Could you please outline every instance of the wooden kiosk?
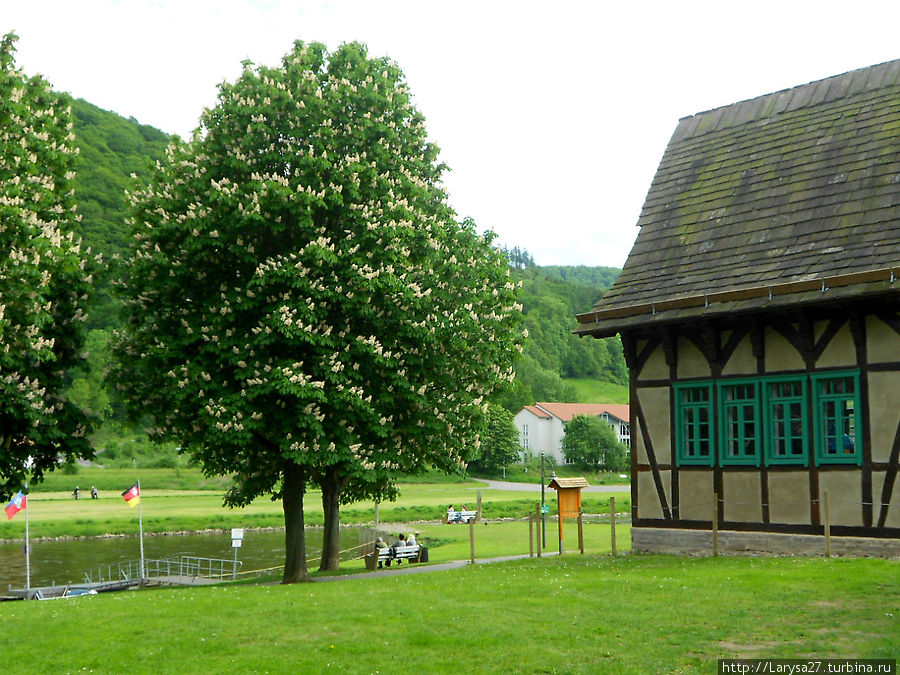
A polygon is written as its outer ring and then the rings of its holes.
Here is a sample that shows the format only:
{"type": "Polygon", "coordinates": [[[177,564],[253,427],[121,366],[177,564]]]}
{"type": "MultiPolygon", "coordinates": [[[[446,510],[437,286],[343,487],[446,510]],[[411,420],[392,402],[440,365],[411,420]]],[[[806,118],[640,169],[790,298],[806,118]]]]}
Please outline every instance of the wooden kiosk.
{"type": "MultiPolygon", "coordinates": [[[[578,518],[581,513],[581,489],[590,486],[584,477],[558,478],[552,472],[548,486],[556,490],[558,498],[558,508],[559,554],[563,553],[563,518],[578,518]]],[[[581,541],[578,546],[582,548],[581,541]]]]}

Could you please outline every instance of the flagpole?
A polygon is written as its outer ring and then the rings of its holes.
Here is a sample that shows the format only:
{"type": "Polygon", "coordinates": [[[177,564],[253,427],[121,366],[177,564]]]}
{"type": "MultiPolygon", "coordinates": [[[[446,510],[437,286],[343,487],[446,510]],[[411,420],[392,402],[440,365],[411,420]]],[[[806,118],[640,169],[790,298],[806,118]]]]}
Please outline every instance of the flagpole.
{"type": "Polygon", "coordinates": [[[27,494],[28,488],[27,483],[25,484],[26,496],[26,528],[25,537],[26,541],[25,545],[26,559],[26,598],[27,596],[27,592],[30,588],[30,552],[29,529],[29,518],[30,506],[27,494]]]}
{"type": "Polygon", "coordinates": [[[145,575],[144,550],[143,542],[142,523],[142,496],[140,496],[140,480],[137,481],[139,500],[138,499],[139,515],[139,528],[140,550],[141,581],[143,582],[145,575]]]}

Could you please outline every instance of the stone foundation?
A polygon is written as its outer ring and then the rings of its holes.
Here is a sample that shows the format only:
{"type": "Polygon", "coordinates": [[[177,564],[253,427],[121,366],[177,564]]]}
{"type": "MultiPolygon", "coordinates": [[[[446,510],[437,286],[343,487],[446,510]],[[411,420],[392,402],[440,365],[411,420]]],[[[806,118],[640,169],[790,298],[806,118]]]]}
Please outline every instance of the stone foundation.
{"type": "MultiPolygon", "coordinates": [[[[819,535],[792,534],[720,530],[718,534],[718,545],[720,554],[766,554],[773,555],[824,556],[826,552],[825,536],[819,535]]],[[[632,548],[635,553],[699,554],[712,555],[712,532],[708,530],[696,530],[661,528],[633,527],[632,532],[632,548]]],[[[900,557],[900,539],[891,538],[841,537],[831,536],[832,555],[839,556],[881,557],[892,558],[900,557]]]]}

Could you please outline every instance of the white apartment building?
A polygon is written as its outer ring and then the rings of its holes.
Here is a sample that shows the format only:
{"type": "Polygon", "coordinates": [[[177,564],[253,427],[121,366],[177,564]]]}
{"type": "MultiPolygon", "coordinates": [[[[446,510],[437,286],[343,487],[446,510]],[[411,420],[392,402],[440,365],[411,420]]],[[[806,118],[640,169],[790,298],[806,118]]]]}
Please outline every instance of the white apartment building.
{"type": "Polygon", "coordinates": [[[539,456],[542,452],[547,457],[552,457],[557,464],[562,464],[566,461],[562,453],[561,445],[564,434],[565,423],[577,415],[590,415],[601,417],[615,429],[619,441],[630,447],[630,410],[628,404],[595,404],[538,402],[531,406],[526,406],[515,415],[514,421],[519,433],[524,456],[539,456]]]}

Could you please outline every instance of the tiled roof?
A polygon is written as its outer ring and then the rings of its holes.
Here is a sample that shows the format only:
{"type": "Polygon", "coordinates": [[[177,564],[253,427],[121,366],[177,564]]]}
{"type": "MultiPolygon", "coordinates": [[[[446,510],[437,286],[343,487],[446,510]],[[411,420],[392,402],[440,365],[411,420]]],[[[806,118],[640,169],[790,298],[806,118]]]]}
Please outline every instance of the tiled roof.
{"type": "Polygon", "coordinates": [[[545,419],[552,417],[549,413],[535,406],[526,406],[523,408],[538,417],[545,419]]]}
{"type": "Polygon", "coordinates": [[[535,407],[565,422],[571,421],[575,415],[588,415],[597,416],[606,413],[624,422],[629,422],[629,406],[624,404],[594,404],[537,402],[535,407]]]}
{"type": "Polygon", "coordinates": [[[900,290],[900,283],[892,284],[894,270],[900,278],[900,62],[896,60],[681,119],[673,134],[650,188],[638,223],[640,232],[618,281],[590,312],[580,316],[579,333],[597,332],[602,323],[618,325],[650,323],[667,311],[697,315],[723,309],[711,306],[721,301],[731,312],[749,302],[762,306],[776,298],[841,286],[845,295],[900,290]]]}

